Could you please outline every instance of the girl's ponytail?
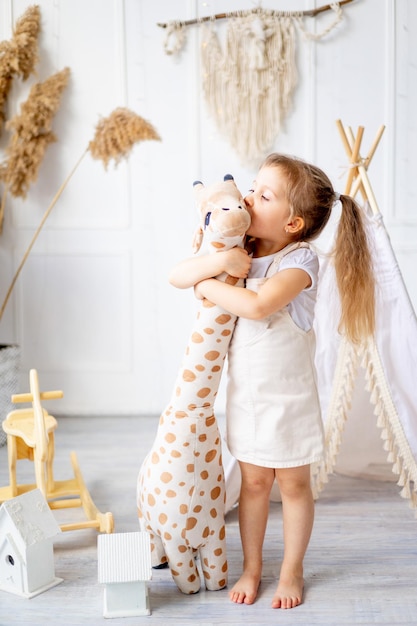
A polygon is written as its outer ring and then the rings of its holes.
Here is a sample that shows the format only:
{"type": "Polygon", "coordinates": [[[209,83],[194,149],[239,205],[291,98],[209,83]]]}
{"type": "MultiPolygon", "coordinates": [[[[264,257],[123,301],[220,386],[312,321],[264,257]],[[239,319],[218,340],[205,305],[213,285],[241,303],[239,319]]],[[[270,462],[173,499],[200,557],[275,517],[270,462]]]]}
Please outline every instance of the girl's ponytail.
{"type": "Polygon", "coordinates": [[[341,303],[341,317],[338,331],[345,333],[348,339],[354,343],[358,343],[375,332],[375,283],[371,251],[369,245],[361,208],[350,196],[340,195],[342,210],[335,243],[334,258],[336,277],[341,303]]]}

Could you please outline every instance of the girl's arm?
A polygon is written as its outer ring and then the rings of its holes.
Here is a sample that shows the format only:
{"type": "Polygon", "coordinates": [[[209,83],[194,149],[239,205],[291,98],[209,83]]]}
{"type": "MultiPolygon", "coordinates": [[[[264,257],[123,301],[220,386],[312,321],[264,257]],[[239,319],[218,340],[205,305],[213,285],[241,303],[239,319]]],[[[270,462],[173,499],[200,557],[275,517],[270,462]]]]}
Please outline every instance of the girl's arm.
{"type": "Polygon", "coordinates": [[[311,278],[306,271],[296,268],[279,271],[262,285],[257,293],[248,289],[230,285],[217,280],[209,279],[199,283],[195,288],[197,297],[205,298],[237,316],[252,319],[262,319],[283,308],[297,296],[300,292],[311,284],[311,278]]]}
{"type": "Polygon", "coordinates": [[[245,278],[248,274],[251,262],[251,258],[248,255],[247,251],[241,248],[236,247],[229,250],[189,258],[182,261],[173,267],[169,275],[169,282],[174,286],[180,288],[187,288],[193,286],[203,280],[209,278],[217,276],[223,272],[237,278],[245,278]]]}

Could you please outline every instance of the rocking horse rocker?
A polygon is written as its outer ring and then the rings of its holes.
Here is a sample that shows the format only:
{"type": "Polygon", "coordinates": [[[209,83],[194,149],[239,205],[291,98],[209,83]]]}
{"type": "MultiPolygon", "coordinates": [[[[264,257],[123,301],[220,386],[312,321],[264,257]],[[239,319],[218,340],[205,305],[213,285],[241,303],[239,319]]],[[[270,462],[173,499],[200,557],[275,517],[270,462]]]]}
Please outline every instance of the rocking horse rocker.
{"type": "MultiPolygon", "coordinates": [[[[205,585],[208,590],[218,590],[227,586],[227,563],[224,512],[225,486],[221,452],[221,439],[213,408],[229,344],[237,317],[204,299],[201,304],[169,405],[161,415],[155,440],[141,467],[138,478],[137,497],[139,520],[141,529],[150,533],[153,567],[169,566],[174,581],[181,592],[188,594],[199,592],[201,584],[196,558],[199,554],[205,585]]],[[[198,251],[204,239],[211,253],[243,245],[244,236],[250,224],[250,218],[241,195],[232,177],[228,174],[223,181],[206,188],[201,182],[193,183],[200,216],[200,225],[194,240],[194,252],[198,251]]],[[[221,274],[218,279],[236,284],[243,280],[221,274]]]]}

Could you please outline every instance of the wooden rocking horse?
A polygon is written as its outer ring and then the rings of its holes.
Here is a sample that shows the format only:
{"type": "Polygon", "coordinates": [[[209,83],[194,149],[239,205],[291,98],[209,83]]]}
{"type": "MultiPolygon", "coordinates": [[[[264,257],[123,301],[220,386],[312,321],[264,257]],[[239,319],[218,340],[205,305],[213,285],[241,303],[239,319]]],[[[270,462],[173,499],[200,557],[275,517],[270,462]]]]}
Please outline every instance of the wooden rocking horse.
{"type": "Polygon", "coordinates": [[[32,403],[32,408],[17,409],[10,412],[2,425],[7,437],[9,475],[10,485],[0,488],[0,503],[37,488],[42,492],[51,509],[64,509],[82,506],[87,520],[60,525],[62,532],[87,528],[94,528],[101,532],[112,533],[114,525],[112,513],[108,512],[104,514],[97,509],[85,484],[80,470],[75,452],[71,452],[71,462],[75,478],[57,482],[53,476],[54,442],[54,433],[58,422],[41,406],[41,401],[62,398],[63,391],[54,391],[40,392],[37,371],[33,368],[30,372],[30,393],[12,395],[12,403],[32,403]],[[27,459],[34,462],[35,484],[17,484],[16,465],[19,459],[27,459]]]}

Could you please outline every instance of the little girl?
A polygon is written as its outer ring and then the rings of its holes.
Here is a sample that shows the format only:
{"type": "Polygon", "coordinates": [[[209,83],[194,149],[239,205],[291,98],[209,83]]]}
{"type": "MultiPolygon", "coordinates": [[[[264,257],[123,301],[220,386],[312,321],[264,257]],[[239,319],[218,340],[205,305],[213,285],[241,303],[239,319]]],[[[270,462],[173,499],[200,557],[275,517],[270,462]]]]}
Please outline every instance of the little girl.
{"type": "Polygon", "coordinates": [[[283,515],[284,554],[278,585],[272,600],[272,608],[293,608],[301,603],[304,585],[303,562],[313,526],[314,506],[310,483],[310,464],[321,459],[323,452],[323,428],[317,391],[314,358],[313,314],[317,290],[318,258],[308,243],[319,235],[328,221],[334,203],[340,198],[342,209],[334,251],[334,262],[341,303],[340,331],[355,343],[374,331],[374,279],[369,248],[359,206],[349,197],[335,192],[329,179],[320,169],[299,159],[279,154],[271,154],[263,163],[245,201],[251,217],[247,250],[238,249],[187,259],[171,271],[170,282],[181,289],[194,285],[197,297],[206,298],[239,317],[229,350],[226,420],[226,439],[230,452],[239,462],[242,480],[239,504],[239,520],[243,554],[243,573],[229,593],[232,602],[250,604],[255,601],[262,574],[262,550],[268,516],[271,487],[276,479],[281,494],[283,515]],[[246,288],[235,287],[212,278],[223,271],[237,277],[247,277],[246,288]]]}

